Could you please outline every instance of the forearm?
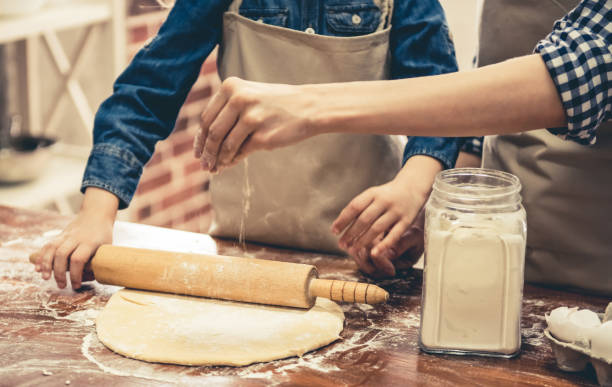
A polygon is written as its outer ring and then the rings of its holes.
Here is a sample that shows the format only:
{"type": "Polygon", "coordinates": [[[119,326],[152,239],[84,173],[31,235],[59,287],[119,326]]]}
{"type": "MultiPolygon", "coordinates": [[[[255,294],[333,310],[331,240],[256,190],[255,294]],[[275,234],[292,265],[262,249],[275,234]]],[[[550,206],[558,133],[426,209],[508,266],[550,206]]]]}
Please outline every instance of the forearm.
{"type": "Polygon", "coordinates": [[[431,190],[435,176],[444,169],[440,161],[432,157],[425,155],[415,155],[407,160],[403,167],[398,173],[394,179],[394,181],[405,187],[408,186],[412,186],[417,187],[419,191],[423,194],[425,199],[431,190]]]}
{"type": "Polygon", "coordinates": [[[536,128],[561,126],[565,124],[565,114],[555,87],[540,56],[530,55],[467,72],[420,78],[371,82],[357,82],[346,84],[308,85],[303,88],[315,96],[317,110],[313,113],[312,130],[317,133],[340,132],[394,134],[417,136],[480,136],[490,134],[512,133],[536,128]]]}
{"type": "Polygon", "coordinates": [[[81,207],[80,212],[89,214],[94,216],[99,220],[101,219],[106,221],[113,222],[115,220],[119,205],[119,200],[117,196],[106,190],[95,187],[88,187],[85,192],[84,198],[81,207]]]}

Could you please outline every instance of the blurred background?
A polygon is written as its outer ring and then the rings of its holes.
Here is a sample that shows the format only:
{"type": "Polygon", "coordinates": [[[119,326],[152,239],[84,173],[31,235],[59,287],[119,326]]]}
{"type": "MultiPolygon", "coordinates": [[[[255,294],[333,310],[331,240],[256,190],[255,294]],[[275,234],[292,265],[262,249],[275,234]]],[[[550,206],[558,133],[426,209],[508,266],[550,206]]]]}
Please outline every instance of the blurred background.
{"type": "MultiPolygon", "coordinates": [[[[81,202],[80,183],[91,145],[93,118],[98,106],[112,92],[112,83],[132,57],[157,31],[167,16],[167,10],[159,6],[155,0],[0,0],[0,205],[57,211],[68,215],[77,212],[81,202]]],[[[145,168],[138,190],[130,207],[119,213],[119,219],[197,232],[207,232],[212,216],[208,192],[209,178],[192,156],[192,141],[198,126],[198,118],[208,99],[220,83],[216,71],[216,50],[204,63],[200,75],[179,115],[172,136],[157,145],[154,156],[145,168]]],[[[453,36],[461,71],[468,70],[477,64],[479,22],[483,0],[442,0],[453,36]]]]}

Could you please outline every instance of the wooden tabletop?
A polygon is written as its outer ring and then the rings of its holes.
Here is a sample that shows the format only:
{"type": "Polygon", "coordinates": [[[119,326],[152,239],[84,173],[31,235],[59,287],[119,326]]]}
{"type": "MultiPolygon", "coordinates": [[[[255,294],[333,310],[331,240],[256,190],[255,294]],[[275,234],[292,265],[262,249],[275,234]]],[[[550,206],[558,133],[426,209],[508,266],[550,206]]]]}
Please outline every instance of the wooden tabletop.
{"type": "MultiPolygon", "coordinates": [[[[428,355],[418,349],[418,335],[421,289],[421,272],[416,270],[404,273],[395,279],[375,282],[391,293],[390,301],[383,306],[343,305],[346,321],[341,340],[303,356],[243,367],[193,367],[148,363],[123,357],[110,351],[98,341],[95,332],[95,317],[118,287],[90,283],[77,292],[58,289],[53,281],[43,281],[28,262],[29,254],[57,235],[70,219],[59,215],[0,206],[0,385],[47,385],[51,386],[112,385],[167,385],[172,383],[187,385],[267,385],[448,385],[518,386],[527,385],[596,385],[596,375],[590,367],[582,373],[567,373],[557,369],[550,347],[543,336],[544,313],[559,306],[575,306],[601,311],[607,303],[607,299],[530,286],[525,287],[522,324],[522,353],[515,359],[428,355]]],[[[215,240],[207,236],[137,225],[122,224],[120,235],[116,230],[115,241],[151,248],[187,248],[208,252],[214,248],[219,254],[252,256],[258,258],[307,263],[317,266],[322,277],[366,281],[350,259],[305,252],[275,249],[257,245],[246,245],[246,251],[234,242],[215,240]]]]}

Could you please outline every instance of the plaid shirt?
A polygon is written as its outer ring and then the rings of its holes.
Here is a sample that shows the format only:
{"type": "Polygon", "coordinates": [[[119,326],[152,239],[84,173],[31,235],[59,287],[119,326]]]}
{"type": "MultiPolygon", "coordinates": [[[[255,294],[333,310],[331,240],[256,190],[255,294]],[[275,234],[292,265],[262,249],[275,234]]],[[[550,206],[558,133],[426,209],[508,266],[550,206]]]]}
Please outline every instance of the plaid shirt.
{"type": "Polygon", "coordinates": [[[559,93],[567,119],[567,127],[549,129],[550,132],[563,138],[583,144],[594,144],[596,140],[596,130],[599,125],[612,118],[612,0],[584,0],[573,10],[555,24],[552,32],[536,46],[535,51],[542,56],[559,93]]]}

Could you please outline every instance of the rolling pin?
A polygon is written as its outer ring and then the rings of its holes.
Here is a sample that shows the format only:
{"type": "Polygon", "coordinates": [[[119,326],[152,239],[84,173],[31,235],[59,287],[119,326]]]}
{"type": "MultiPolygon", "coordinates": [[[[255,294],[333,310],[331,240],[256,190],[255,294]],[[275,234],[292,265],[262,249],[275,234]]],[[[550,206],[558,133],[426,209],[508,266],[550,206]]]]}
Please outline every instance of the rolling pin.
{"type": "Polygon", "coordinates": [[[378,286],[365,283],[337,280],[318,279],[318,273],[315,267],[311,265],[247,258],[162,251],[103,245],[97,251],[91,261],[91,267],[96,280],[101,283],[138,289],[254,303],[305,308],[313,307],[316,297],[328,298],[335,301],[374,304],[385,302],[388,298],[388,293],[378,286]]]}

